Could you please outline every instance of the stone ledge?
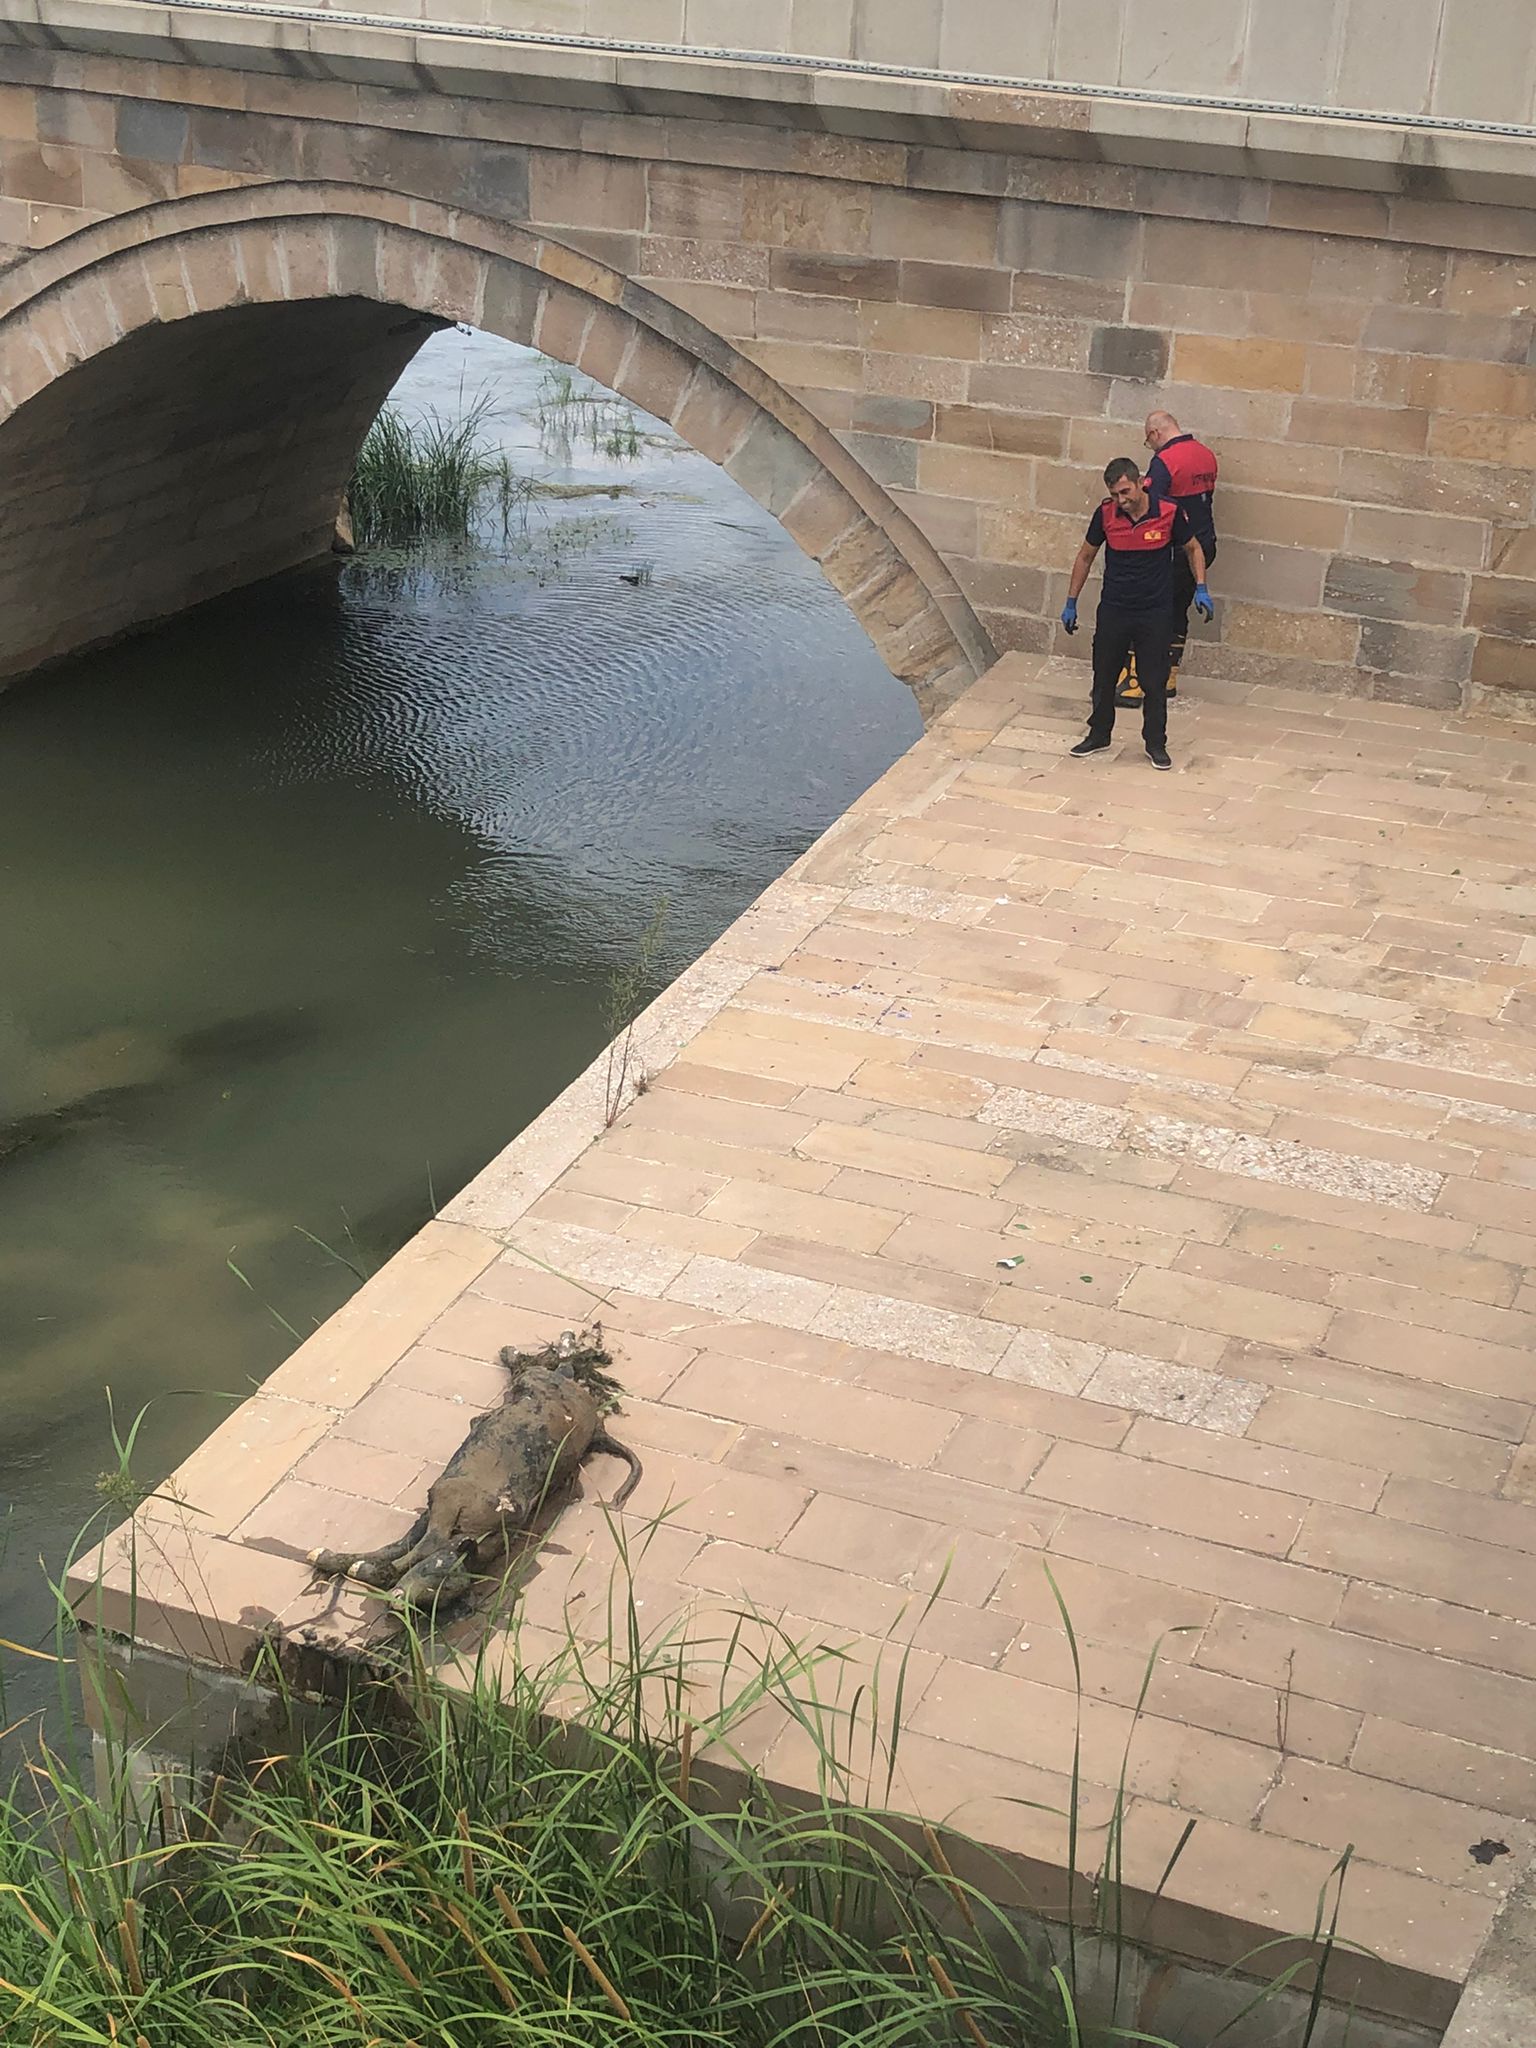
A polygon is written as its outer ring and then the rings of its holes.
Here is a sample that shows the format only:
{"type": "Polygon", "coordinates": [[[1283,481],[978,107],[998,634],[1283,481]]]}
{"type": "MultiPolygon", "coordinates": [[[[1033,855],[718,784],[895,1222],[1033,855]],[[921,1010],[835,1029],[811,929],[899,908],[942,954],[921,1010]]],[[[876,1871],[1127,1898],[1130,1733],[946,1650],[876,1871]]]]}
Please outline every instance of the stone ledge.
{"type": "Polygon", "coordinates": [[[244,6],[152,6],[136,0],[9,0],[0,40],[22,46],[257,71],[403,90],[420,90],[424,81],[446,93],[586,109],[736,121],[761,120],[844,137],[1243,176],[1432,200],[1523,206],[1536,203],[1532,135],[1254,107],[1197,105],[1097,92],[976,83],[947,76],[676,49],[609,46],[586,39],[493,35],[448,22],[396,23],[386,16],[294,18],[244,6]]]}

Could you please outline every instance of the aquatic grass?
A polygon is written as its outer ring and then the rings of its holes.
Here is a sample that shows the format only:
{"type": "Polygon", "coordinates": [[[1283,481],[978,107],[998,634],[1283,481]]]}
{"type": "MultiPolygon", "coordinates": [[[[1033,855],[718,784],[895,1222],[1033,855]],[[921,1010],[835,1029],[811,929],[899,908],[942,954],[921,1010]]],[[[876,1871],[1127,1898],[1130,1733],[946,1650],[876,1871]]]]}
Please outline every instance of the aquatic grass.
{"type": "Polygon", "coordinates": [[[614,460],[637,460],[646,444],[658,438],[642,433],[637,413],[627,401],[603,391],[584,387],[570,370],[552,363],[543,374],[536,403],[536,417],[545,445],[567,456],[578,440],[594,452],[614,460]]]}
{"type": "Polygon", "coordinates": [[[488,517],[497,519],[504,539],[519,518],[526,519],[534,485],[514,472],[504,454],[492,447],[485,432],[490,403],[482,396],[455,420],[431,416],[415,420],[387,406],[371,427],[357,460],[347,492],[357,546],[408,549],[428,542],[468,544],[488,517]]]}

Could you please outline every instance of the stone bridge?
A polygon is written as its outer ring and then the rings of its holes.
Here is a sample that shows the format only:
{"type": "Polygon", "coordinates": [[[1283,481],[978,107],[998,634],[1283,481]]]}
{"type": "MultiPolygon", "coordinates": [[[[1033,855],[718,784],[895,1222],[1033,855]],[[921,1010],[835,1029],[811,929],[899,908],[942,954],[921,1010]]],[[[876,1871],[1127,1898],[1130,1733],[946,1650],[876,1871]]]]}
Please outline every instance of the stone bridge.
{"type": "Polygon", "coordinates": [[[822,564],[891,665],[933,707],[1008,650],[1049,651],[1067,568],[1106,458],[1137,449],[1148,403],[1167,404],[1219,445],[1224,465],[1219,634],[1197,657],[1229,677],[1445,707],[1536,687],[1536,538],[1532,532],[1536,226],[1527,12],[1503,7],[1500,37],[1467,37],[1460,7],[1406,8],[1386,63],[1369,5],[1288,7],[1285,35],[1234,6],[1213,43],[1187,10],[1079,8],[956,0],[747,7],[728,0],[496,0],[491,23],[96,0],[5,0],[0,73],[0,676],[17,674],[323,551],[356,447],[395,377],[438,320],[460,320],[538,347],[630,397],[728,469],[822,564]]]}
{"type": "MultiPolygon", "coordinates": [[[[444,319],[530,342],[664,418],[783,520],[936,718],[922,741],[644,1020],[648,1092],[612,1119],[593,1068],[315,1336],[70,1581],[122,1682],[105,1720],[150,1754],[206,1753],[262,1701],[231,1677],[269,1636],[358,1641],[372,1616],[312,1588],[305,1549],[392,1535],[496,1382],[486,1358],[602,1308],[650,1475],[632,1510],[653,1615],[746,1598],[818,1638],[833,1629],[863,1684],[916,1599],[902,1798],[981,1837],[1045,1915],[1067,1911],[1075,1669],[1040,1560],[1048,1552],[1092,1655],[1082,1731],[1091,1832],[1129,1753],[1137,1926],[1175,1962],[1137,1968],[1136,2021],[1174,2039],[1208,2038],[1248,2000],[1256,1946],[1309,1927],[1346,1841],[1356,1844],[1333,1987],[1362,2005],[1361,2048],[1431,2048],[1536,1837],[1536,1436],[1529,1361],[1536,1338],[1536,915],[1532,729],[1485,716],[1535,692],[1536,14],[1520,0],[1252,0],[1218,8],[1107,0],[490,0],[488,20],[79,0],[0,0],[0,675],[16,674],[323,551],[359,440],[402,366],[444,319]],[[1176,778],[1063,761],[1082,691],[1052,623],[1103,461],[1134,449],[1154,401],[1216,441],[1223,461],[1219,636],[1202,640],[1176,778]]],[[[589,1500],[541,1556],[509,1657],[581,1623],[609,1524],[589,1500]]],[[[793,1728],[765,1721],[754,1766],[798,1794],[815,1776],[793,1728]]],[[[1233,2040],[1300,2039],[1302,1992],[1233,2040]]]]}

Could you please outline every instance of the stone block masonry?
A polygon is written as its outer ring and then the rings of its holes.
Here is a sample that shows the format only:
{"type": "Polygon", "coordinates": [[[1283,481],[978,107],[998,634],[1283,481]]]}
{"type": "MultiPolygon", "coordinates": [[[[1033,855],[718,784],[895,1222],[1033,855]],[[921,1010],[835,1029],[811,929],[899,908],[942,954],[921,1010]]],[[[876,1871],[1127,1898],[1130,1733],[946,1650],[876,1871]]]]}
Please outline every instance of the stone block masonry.
{"type": "MultiPolygon", "coordinates": [[[[1049,1566],[1082,1646],[1084,1822],[1101,1831],[1129,1740],[1129,1924],[1180,1963],[1220,1969],[1311,1925],[1342,1848],[1354,1844],[1331,1994],[1361,2004],[1348,2036],[1370,2048],[1429,2048],[1536,1842],[1536,1285],[1536,894],[1528,885],[1536,739],[1505,721],[1213,681],[1175,714],[1176,776],[1151,774],[1135,737],[1093,763],[1065,757],[1082,724],[1082,672],[1064,659],[1003,660],[643,1017],[635,1049],[650,1082],[608,1128],[600,1060],[204,1444],[140,1514],[134,1565],[121,1532],[74,1575],[80,1615],[200,1671],[241,1668],[263,1630],[352,1644],[368,1624],[360,1601],[309,1584],[307,1548],[395,1534],[498,1382],[493,1353],[600,1315],[626,1391],[622,1427],[647,1469],[621,1520],[647,1631],[690,1617],[707,1643],[749,1602],[790,1636],[846,1652],[849,1692],[908,1655],[893,1803],[979,1837],[1002,1861],[964,1867],[994,1893],[1060,1917],[1078,1700],[1049,1566]]],[[[443,1673],[483,1646],[488,1668],[608,1629],[613,1469],[601,1459],[530,1564],[517,1639],[482,1621],[438,1643],[443,1673]]],[[[1137,2025],[1172,2040],[1209,2041],[1252,1995],[1242,1968],[1223,1986],[1166,1968],[1138,1980],[1137,2025]]],[[[746,1759],[791,1793],[813,1786],[816,1762],[788,1715],[754,1716],[746,1759]]],[[[137,1661],[127,1670],[128,1734],[170,1740],[137,1661]]],[[[1254,2040],[1300,2039],[1303,2013],[1279,2009],[1254,2040]]],[[[706,1698],[720,1677],[705,1649],[692,1676],[706,1698]]]]}
{"type": "Polygon", "coordinates": [[[936,553],[816,419],[690,317],[567,247],[429,204],[311,183],[250,188],[164,204],[149,235],[140,219],[96,223],[54,250],[15,265],[0,283],[0,373],[11,409],[0,430],[18,495],[0,549],[0,576],[12,595],[0,674],[20,672],[325,550],[354,453],[396,375],[434,325],[463,318],[571,361],[666,421],[728,471],[818,560],[893,668],[931,708],[948,701],[985,657],[987,641],[936,553]]]}
{"type": "Polygon", "coordinates": [[[321,298],[292,305],[254,307],[143,328],[43,387],[0,431],[10,484],[0,555],[0,611],[5,617],[4,666],[15,674],[161,618],[243,583],[308,561],[330,549],[341,478],[394,381],[436,322],[356,300],[321,298]]]}
{"type": "MultiPolygon", "coordinates": [[[[1495,198],[1525,191],[1499,138],[1439,169],[1404,170],[1414,136],[1372,126],[1282,149],[1194,128],[1117,101],[1111,138],[1097,101],[946,84],[855,84],[678,58],[665,75],[573,48],[511,61],[504,46],[376,29],[365,51],[343,24],[282,27],[316,76],[281,75],[278,25],[252,15],[194,42],[150,37],[135,10],[84,0],[47,27],[55,48],[0,44],[0,388],[13,409],[67,368],[92,406],[119,372],[83,367],[125,329],[125,304],[58,325],[58,295],[134,247],[161,247],[201,273],[179,313],[355,295],[402,311],[483,320],[622,385],[699,437],[818,555],[898,671],[937,704],[1001,650],[1073,652],[1055,639],[1068,565],[1110,455],[1139,452],[1143,413],[1158,402],[1215,443],[1223,459],[1217,630],[1195,636],[1191,665],[1243,680],[1437,707],[1536,698],[1535,214],[1495,198]],[[771,422],[728,450],[696,405],[677,413],[679,363],[710,368],[771,422]],[[404,227],[428,204],[449,247],[380,265],[358,224],[404,227]],[[511,251],[513,235],[526,277],[465,296],[481,254],[511,251]],[[277,222],[303,217],[333,260],[290,260],[277,222]],[[630,330],[597,311],[606,305],[641,321],[649,338],[626,359],[630,330]],[[238,262],[212,248],[214,230],[240,227],[238,262]]],[[[374,389],[357,354],[354,400],[326,405],[335,433],[299,484],[278,466],[252,484],[264,524],[162,577],[167,592],[222,588],[311,548],[339,491],[374,389]]],[[[7,609],[0,671],[85,642],[101,624],[66,609],[19,629],[7,609]]],[[[96,484],[62,452],[50,481],[59,525],[117,537],[96,484]]],[[[215,401],[177,426],[194,475],[216,471],[233,422],[215,401]]],[[[0,583],[24,587],[30,513],[9,508],[0,522],[0,583]]],[[[282,348],[306,360],[339,355],[342,333],[294,316],[282,348]]],[[[134,516],[177,549],[177,508],[148,499],[134,516]]],[[[166,273],[145,316],[168,331],[178,318],[177,281],[166,273]]],[[[155,373],[177,382],[178,339],[155,373]]],[[[181,488],[147,467],[145,492],[181,488]]]]}

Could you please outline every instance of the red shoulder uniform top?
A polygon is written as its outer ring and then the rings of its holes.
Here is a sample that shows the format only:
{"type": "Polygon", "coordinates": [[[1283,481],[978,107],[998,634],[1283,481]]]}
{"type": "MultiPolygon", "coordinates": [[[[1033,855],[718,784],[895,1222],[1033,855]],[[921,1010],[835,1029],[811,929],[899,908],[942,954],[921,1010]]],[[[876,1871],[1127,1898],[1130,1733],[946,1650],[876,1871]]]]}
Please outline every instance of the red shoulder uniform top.
{"type": "Polygon", "coordinates": [[[1216,542],[1213,502],[1219,467],[1215,453],[1193,435],[1185,433],[1170,440],[1151,459],[1145,485],[1156,496],[1173,498],[1186,510],[1208,559],[1215,552],[1216,542]]]}
{"type": "Polygon", "coordinates": [[[1188,514],[1171,500],[1150,496],[1146,512],[1138,519],[1120,508],[1113,499],[1106,499],[1094,514],[1085,535],[1088,545],[1107,548],[1102,601],[1119,610],[1143,613],[1172,607],[1174,594],[1173,565],[1175,548],[1183,548],[1194,535],[1188,514]]]}

